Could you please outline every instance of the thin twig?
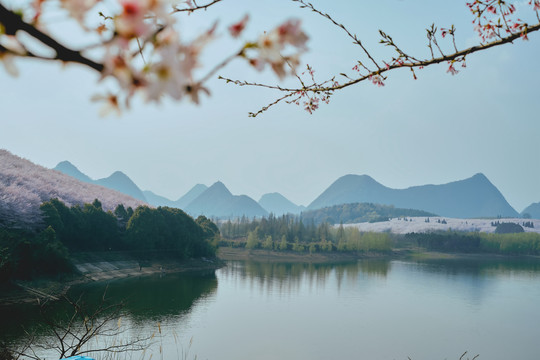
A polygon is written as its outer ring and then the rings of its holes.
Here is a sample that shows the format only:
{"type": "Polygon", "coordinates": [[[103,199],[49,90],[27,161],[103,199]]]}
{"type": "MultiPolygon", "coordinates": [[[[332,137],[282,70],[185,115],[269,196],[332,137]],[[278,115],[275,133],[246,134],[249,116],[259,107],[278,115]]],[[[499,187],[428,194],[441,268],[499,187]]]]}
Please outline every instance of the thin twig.
{"type": "Polygon", "coordinates": [[[202,6],[197,5],[191,8],[182,8],[174,7],[172,13],[182,12],[186,12],[191,13],[198,10],[205,10],[209,8],[211,6],[222,1],[223,0],[213,0],[213,1],[205,5],[200,5],[202,6]]]}
{"type": "Polygon", "coordinates": [[[330,20],[333,24],[337,26],[347,33],[348,36],[353,39],[354,43],[360,46],[369,59],[373,62],[376,67],[380,70],[381,68],[362,43],[357,37],[358,36],[354,35],[342,24],[333,19],[330,15],[319,10],[314,7],[311,3],[307,3],[302,0],[291,0],[294,2],[298,2],[302,4],[301,8],[308,8],[312,11],[330,20]]]}

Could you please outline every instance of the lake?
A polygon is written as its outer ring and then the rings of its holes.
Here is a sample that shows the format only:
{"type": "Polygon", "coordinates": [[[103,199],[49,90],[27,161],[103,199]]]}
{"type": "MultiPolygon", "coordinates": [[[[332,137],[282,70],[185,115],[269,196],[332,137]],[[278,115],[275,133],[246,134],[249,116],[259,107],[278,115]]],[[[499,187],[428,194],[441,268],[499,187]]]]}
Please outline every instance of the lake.
{"type": "MultiPolygon", "coordinates": [[[[127,299],[122,326],[129,329],[125,336],[156,334],[153,347],[143,355],[145,359],[198,359],[221,360],[265,359],[356,359],[389,360],[410,358],[414,360],[457,359],[468,350],[467,358],[479,354],[479,359],[499,360],[518,359],[540,359],[540,260],[481,260],[472,258],[413,261],[391,260],[368,260],[331,264],[300,264],[248,261],[229,261],[227,266],[216,271],[135,278],[114,281],[108,284],[106,296],[116,300],[127,299]]],[[[1,331],[12,340],[20,336],[19,323],[30,329],[36,322],[37,312],[26,307],[18,307],[0,315],[17,321],[2,321],[1,331]]],[[[70,292],[73,297],[83,293],[88,302],[98,301],[107,286],[100,282],[74,287],[70,292]]],[[[125,355],[116,359],[131,358],[125,355]]]]}

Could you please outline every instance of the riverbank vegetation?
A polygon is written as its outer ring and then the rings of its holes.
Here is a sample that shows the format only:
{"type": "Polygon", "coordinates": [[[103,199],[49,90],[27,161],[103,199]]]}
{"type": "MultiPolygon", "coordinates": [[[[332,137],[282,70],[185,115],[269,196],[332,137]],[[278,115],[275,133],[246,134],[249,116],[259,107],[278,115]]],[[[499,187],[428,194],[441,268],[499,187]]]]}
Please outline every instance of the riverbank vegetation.
{"type": "Polygon", "coordinates": [[[471,253],[482,253],[506,255],[540,255],[540,233],[525,232],[506,234],[472,232],[474,233],[464,233],[449,231],[438,233],[413,233],[405,235],[405,239],[410,242],[416,243],[418,246],[430,251],[471,253]]]}
{"type": "Polygon", "coordinates": [[[540,234],[531,232],[499,233],[464,232],[452,231],[421,233],[412,233],[404,235],[390,233],[362,232],[354,226],[332,226],[327,223],[316,224],[312,221],[307,224],[297,217],[286,215],[281,217],[271,216],[267,218],[249,220],[245,218],[235,222],[228,221],[220,224],[221,237],[220,246],[227,247],[252,249],[261,249],[271,251],[305,253],[324,253],[335,252],[364,254],[368,252],[386,254],[398,250],[447,252],[452,253],[496,254],[501,255],[540,255],[540,234]]]}
{"type": "Polygon", "coordinates": [[[363,233],[353,227],[345,228],[342,224],[338,227],[334,227],[326,222],[316,225],[313,221],[306,224],[298,217],[286,215],[279,218],[271,215],[267,218],[255,219],[251,221],[244,219],[234,222],[229,221],[221,224],[220,228],[222,239],[219,246],[238,247],[244,247],[248,249],[261,249],[279,251],[291,251],[300,253],[331,252],[365,252],[369,251],[382,252],[388,252],[392,250],[392,239],[390,233],[363,233]]]}
{"type": "Polygon", "coordinates": [[[0,228],[0,284],[5,284],[13,280],[27,280],[42,276],[53,276],[73,271],[70,254],[83,251],[97,252],[124,251],[138,257],[150,252],[162,252],[179,259],[215,256],[219,231],[216,225],[204,216],[194,219],[181,210],[167,207],[152,208],[145,206],[139,206],[134,210],[119,204],[113,212],[104,210],[97,198],[92,204],[77,205],[69,207],[57,199],[53,199],[40,205],[44,220],[40,230],[0,228]]]}

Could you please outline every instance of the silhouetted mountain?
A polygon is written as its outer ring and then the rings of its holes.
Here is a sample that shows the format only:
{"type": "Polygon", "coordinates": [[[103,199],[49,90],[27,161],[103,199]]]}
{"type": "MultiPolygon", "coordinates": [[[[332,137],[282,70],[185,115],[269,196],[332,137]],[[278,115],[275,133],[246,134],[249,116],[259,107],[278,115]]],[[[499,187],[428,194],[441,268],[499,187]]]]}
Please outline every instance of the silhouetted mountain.
{"type": "Polygon", "coordinates": [[[244,215],[248,217],[256,217],[269,215],[256,201],[245,195],[237,196],[231,194],[224,184],[218,181],[203,192],[186,207],[185,211],[195,217],[202,215],[209,217],[228,218],[239,217],[244,215]]]}
{"type": "Polygon", "coordinates": [[[382,198],[386,197],[386,195],[391,189],[384,186],[377,182],[368,175],[345,175],[337,180],[307,207],[308,210],[312,210],[330,206],[351,203],[374,203],[387,204],[389,203],[378,201],[382,198]]]}
{"type": "MultiPolygon", "coordinates": [[[[0,226],[11,227],[35,227],[40,225],[42,216],[40,209],[40,204],[53,198],[57,198],[68,206],[72,206],[77,204],[92,203],[95,198],[99,199],[105,210],[113,210],[119,204],[134,208],[145,203],[122,193],[100,186],[81,181],[72,176],[53,170],[45,168],[0,149],[0,226]]],[[[68,169],[68,164],[64,164],[64,169],[68,169]]]]}
{"type": "Polygon", "coordinates": [[[108,177],[102,179],[94,180],[85,174],[79,171],[77,167],[72,164],[68,161],[62,161],[53,169],[87,183],[100,185],[110,189],[118,191],[147,203],[147,200],[143,193],[137,185],[126,175],[120,171],[117,171],[108,177]]]}
{"type": "Polygon", "coordinates": [[[58,163],[54,169],[52,170],[56,170],[73,177],[81,181],[88,183],[94,183],[94,181],[89,177],[85,174],[81,172],[78,168],[68,161],[63,161],[59,163],[58,163]]]}
{"type": "Polygon", "coordinates": [[[171,200],[164,197],[156,194],[151,191],[143,191],[143,193],[148,203],[156,207],[162,206],[171,207],[177,207],[175,203],[171,200]]]}
{"type": "Polygon", "coordinates": [[[303,206],[299,206],[295,204],[286,198],[282,195],[276,192],[277,193],[272,193],[264,194],[258,202],[267,212],[272,213],[276,215],[291,214],[298,214],[306,208],[303,206]]]}
{"type": "Polygon", "coordinates": [[[540,202],[536,203],[534,203],[530,205],[522,211],[521,216],[524,216],[525,214],[529,214],[532,219],[540,219],[540,202]]]}
{"type": "Polygon", "coordinates": [[[493,217],[497,216],[512,217],[518,216],[517,212],[511,207],[496,187],[482,174],[477,174],[470,178],[441,185],[427,185],[411,187],[406,189],[393,189],[383,186],[367,175],[347,175],[340,178],[335,182],[308,206],[309,210],[330,206],[351,203],[372,203],[390,205],[400,208],[423,210],[443,216],[461,218],[486,217],[493,217]]]}
{"type": "Polygon", "coordinates": [[[189,204],[205,191],[209,188],[206,185],[202,184],[197,184],[183,196],[174,202],[175,206],[179,208],[183,209],[187,208],[189,204]]]}
{"type": "Polygon", "coordinates": [[[111,189],[116,190],[140,200],[147,201],[143,193],[137,185],[126,175],[122,171],[117,171],[113,173],[113,174],[106,178],[96,180],[95,183],[111,189]]]}

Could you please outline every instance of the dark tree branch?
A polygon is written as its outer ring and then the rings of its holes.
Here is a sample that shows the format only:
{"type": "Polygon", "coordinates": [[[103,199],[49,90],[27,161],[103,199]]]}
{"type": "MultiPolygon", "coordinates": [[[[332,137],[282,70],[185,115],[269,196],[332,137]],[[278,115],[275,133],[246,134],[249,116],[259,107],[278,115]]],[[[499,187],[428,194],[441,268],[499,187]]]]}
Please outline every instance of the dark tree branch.
{"type": "MultiPolygon", "coordinates": [[[[103,65],[85,57],[80,52],[68,48],[58,42],[54,39],[23,20],[20,16],[9,10],[0,3],[0,23],[2,23],[6,30],[6,34],[13,35],[18,31],[23,31],[55,51],[56,55],[54,58],[39,57],[40,59],[53,60],[57,60],[65,62],[73,62],[85,65],[99,72],[103,71],[104,67],[103,65]]],[[[31,57],[38,57],[32,54],[31,57]]]]}

